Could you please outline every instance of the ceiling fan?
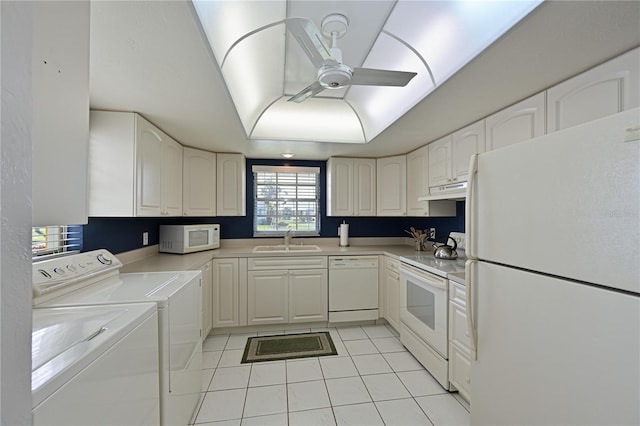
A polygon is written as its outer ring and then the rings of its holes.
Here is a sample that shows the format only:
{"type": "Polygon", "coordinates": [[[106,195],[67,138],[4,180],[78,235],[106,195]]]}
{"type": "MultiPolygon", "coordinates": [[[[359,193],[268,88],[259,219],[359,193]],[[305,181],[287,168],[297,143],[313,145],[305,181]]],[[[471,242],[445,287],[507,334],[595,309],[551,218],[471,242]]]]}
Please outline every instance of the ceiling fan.
{"type": "Polygon", "coordinates": [[[350,85],[396,86],[401,87],[406,86],[417,73],[356,67],[352,68],[342,63],[342,52],[337,46],[337,39],[342,37],[346,33],[349,23],[347,17],[341,14],[330,14],[324,18],[321,25],[322,34],[310,19],[299,17],[285,18],[286,27],[297,40],[317,70],[317,80],[292,97],[288,101],[299,103],[321,92],[325,89],[335,89],[350,85]],[[323,34],[331,37],[332,47],[328,47],[323,38],[323,34]]]}

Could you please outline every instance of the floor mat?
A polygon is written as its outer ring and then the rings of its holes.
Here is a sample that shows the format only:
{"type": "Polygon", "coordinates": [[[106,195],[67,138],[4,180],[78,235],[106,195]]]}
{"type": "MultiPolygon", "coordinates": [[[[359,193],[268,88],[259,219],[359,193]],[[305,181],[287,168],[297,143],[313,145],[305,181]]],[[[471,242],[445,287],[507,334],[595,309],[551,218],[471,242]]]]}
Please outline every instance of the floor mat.
{"type": "Polygon", "coordinates": [[[338,355],[329,332],[315,332],[313,333],[252,337],[248,338],[245,348],[241,363],[246,363],[272,361],[290,359],[334,355],[338,355]]]}

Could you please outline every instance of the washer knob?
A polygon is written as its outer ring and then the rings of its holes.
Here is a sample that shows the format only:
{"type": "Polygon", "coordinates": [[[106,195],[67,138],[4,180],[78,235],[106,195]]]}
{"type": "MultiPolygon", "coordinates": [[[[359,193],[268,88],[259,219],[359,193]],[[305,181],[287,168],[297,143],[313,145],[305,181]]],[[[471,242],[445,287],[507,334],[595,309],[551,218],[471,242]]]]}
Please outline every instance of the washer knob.
{"type": "Polygon", "coordinates": [[[111,265],[113,262],[111,258],[105,257],[102,253],[97,255],[97,260],[101,263],[105,265],[111,265]]]}

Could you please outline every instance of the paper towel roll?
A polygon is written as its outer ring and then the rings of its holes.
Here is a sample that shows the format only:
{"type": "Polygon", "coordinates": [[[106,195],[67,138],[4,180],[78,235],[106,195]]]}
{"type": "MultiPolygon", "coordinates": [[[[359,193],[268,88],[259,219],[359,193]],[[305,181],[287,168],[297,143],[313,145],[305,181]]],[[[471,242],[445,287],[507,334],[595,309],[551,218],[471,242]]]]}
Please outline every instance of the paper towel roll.
{"type": "Polygon", "coordinates": [[[345,223],[341,224],[340,225],[340,233],[339,231],[340,237],[340,241],[339,246],[344,247],[349,246],[348,237],[349,239],[349,225],[345,223]]]}

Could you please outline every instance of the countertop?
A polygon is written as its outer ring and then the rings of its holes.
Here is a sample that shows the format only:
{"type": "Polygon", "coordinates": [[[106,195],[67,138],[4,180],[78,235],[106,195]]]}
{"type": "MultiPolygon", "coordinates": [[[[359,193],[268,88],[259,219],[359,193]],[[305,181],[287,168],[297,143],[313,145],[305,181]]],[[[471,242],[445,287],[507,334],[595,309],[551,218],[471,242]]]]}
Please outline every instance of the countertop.
{"type": "Polygon", "coordinates": [[[461,273],[464,278],[464,259],[448,260],[435,259],[431,251],[416,252],[413,244],[403,244],[405,238],[391,238],[384,240],[377,240],[383,244],[367,244],[367,239],[360,239],[365,244],[354,244],[347,247],[339,247],[337,239],[319,239],[305,242],[306,245],[318,245],[320,251],[288,252],[252,252],[255,246],[281,244],[282,239],[274,240],[247,240],[222,242],[221,248],[213,250],[181,255],[157,252],[157,246],[153,246],[132,252],[124,253],[115,255],[125,264],[121,269],[122,273],[159,271],[190,270],[198,269],[212,259],[260,257],[274,257],[323,256],[358,255],[386,255],[422,268],[428,271],[444,277],[455,274],[459,283],[461,273]]]}

